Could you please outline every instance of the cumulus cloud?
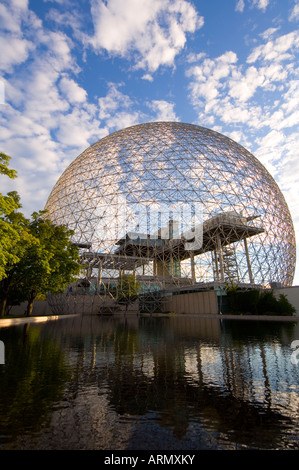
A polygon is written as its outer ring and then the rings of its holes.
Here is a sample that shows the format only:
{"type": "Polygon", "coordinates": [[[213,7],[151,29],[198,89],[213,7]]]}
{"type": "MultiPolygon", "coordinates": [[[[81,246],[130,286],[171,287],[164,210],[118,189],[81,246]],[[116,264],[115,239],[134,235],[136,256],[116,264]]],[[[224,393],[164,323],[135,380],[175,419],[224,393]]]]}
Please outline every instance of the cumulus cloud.
{"type": "Polygon", "coordinates": [[[177,121],[180,119],[178,119],[174,110],[174,103],[171,103],[164,100],[153,100],[152,102],[148,103],[149,108],[155,113],[155,120],[158,121],[177,121]]]}
{"type": "Polygon", "coordinates": [[[299,46],[299,31],[294,31],[279,37],[274,40],[269,40],[266,44],[262,44],[256,47],[249,56],[247,60],[248,63],[252,63],[257,61],[257,60],[281,62],[285,60],[289,60],[294,58],[294,52],[299,46]]]}
{"type": "MultiPolygon", "coordinates": [[[[270,0],[249,0],[249,4],[252,9],[254,7],[261,10],[264,12],[265,12],[270,2],[270,0]]],[[[245,0],[237,0],[235,8],[235,11],[243,13],[242,12],[244,11],[245,7],[245,0]]]]}
{"type": "Polygon", "coordinates": [[[0,27],[1,31],[0,38],[0,48],[1,52],[0,59],[0,70],[7,72],[11,72],[14,66],[22,63],[26,61],[30,53],[35,47],[32,40],[23,38],[21,27],[22,20],[24,21],[23,16],[25,12],[25,20],[30,26],[33,22],[33,16],[26,15],[27,8],[26,7],[26,2],[18,2],[14,1],[12,2],[4,1],[0,6],[0,27]]]}
{"type": "Polygon", "coordinates": [[[132,102],[129,96],[122,93],[118,88],[122,86],[121,84],[117,84],[110,82],[108,88],[108,92],[106,96],[99,98],[98,102],[99,106],[99,115],[100,119],[105,119],[111,116],[111,114],[115,114],[117,110],[128,109],[132,106],[132,102]]]}
{"type": "Polygon", "coordinates": [[[63,77],[60,81],[59,85],[62,92],[63,92],[70,103],[82,103],[86,101],[87,92],[81,87],[72,79],[67,77],[63,77]]]}
{"type": "Polygon", "coordinates": [[[274,129],[256,141],[258,146],[255,152],[256,157],[259,158],[275,178],[284,194],[286,198],[295,225],[298,230],[299,227],[298,193],[299,181],[298,139],[298,132],[294,131],[288,133],[282,130],[278,131],[274,129]]]}
{"type": "Polygon", "coordinates": [[[270,37],[267,33],[264,38],[271,38],[252,50],[247,59],[248,66],[238,65],[238,58],[234,52],[229,51],[221,56],[212,59],[203,55],[198,55],[198,62],[189,67],[186,74],[190,79],[189,89],[191,102],[198,111],[199,118],[212,123],[216,117],[225,123],[240,123],[247,124],[250,128],[255,129],[267,126],[271,128],[280,129],[284,127],[291,127],[296,124],[298,117],[296,109],[296,99],[298,99],[295,75],[296,71],[294,53],[295,49],[298,45],[298,35],[297,31],[273,39],[272,35],[276,32],[272,31],[270,37]],[[277,105],[271,108],[271,113],[267,106],[267,94],[271,96],[275,91],[279,91],[277,105]],[[255,94],[261,90],[264,94],[263,105],[254,102],[255,94]],[[288,59],[287,65],[283,62],[288,59]]]}
{"type": "Polygon", "coordinates": [[[163,65],[169,66],[173,65],[175,57],[184,47],[187,33],[193,33],[203,25],[203,18],[198,15],[194,7],[187,0],[153,0],[149,2],[145,0],[128,0],[124,2],[120,0],[112,0],[108,3],[98,0],[93,0],[91,10],[94,26],[94,35],[88,39],[90,43],[96,51],[105,50],[109,53],[124,57],[132,54],[135,58],[135,67],[153,72],[163,65]]]}
{"type": "Polygon", "coordinates": [[[201,99],[205,100],[207,104],[216,99],[221,91],[222,85],[222,81],[232,74],[232,69],[235,69],[235,64],[237,61],[237,57],[235,53],[231,51],[229,51],[214,60],[201,55],[199,63],[189,68],[186,73],[187,77],[192,77],[190,87],[192,98],[192,102],[195,103],[199,102],[201,105],[201,99]]]}
{"type": "Polygon", "coordinates": [[[77,64],[73,50],[74,46],[71,40],[63,32],[47,30],[28,8],[28,2],[19,0],[4,2],[0,6],[0,15],[4,21],[9,13],[9,19],[2,31],[0,42],[1,53],[0,63],[8,74],[14,71],[16,65],[25,72],[20,74],[11,73],[3,81],[5,85],[5,101],[0,118],[0,149],[13,157],[12,165],[18,172],[18,177],[9,187],[18,190],[26,204],[24,209],[27,214],[37,209],[37,203],[42,204],[54,183],[63,170],[78,153],[90,145],[91,141],[101,137],[100,120],[96,115],[97,107],[88,103],[86,91],[76,82],[76,75],[80,69],[77,64]]]}
{"type": "Polygon", "coordinates": [[[229,81],[229,95],[233,98],[240,101],[245,102],[249,100],[255,93],[257,88],[265,86],[266,80],[265,75],[261,71],[256,69],[255,67],[251,66],[246,71],[244,75],[239,71],[236,71],[232,76],[232,77],[229,81]]]}
{"type": "Polygon", "coordinates": [[[263,11],[264,13],[266,10],[266,9],[270,2],[270,0],[252,0],[252,5],[257,8],[263,11]]]}
{"type": "Polygon", "coordinates": [[[0,59],[0,70],[10,72],[13,70],[13,66],[20,64],[26,61],[29,55],[30,50],[34,48],[34,45],[30,41],[22,39],[16,36],[11,35],[8,42],[6,37],[0,36],[0,48],[1,52],[0,59]]]}
{"type": "Polygon", "coordinates": [[[239,12],[243,12],[245,7],[245,3],[244,0],[238,0],[235,7],[235,10],[239,12]]]}
{"type": "Polygon", "coordinates": [[[152,75],[150,74],[144,74],[141,78],[144,80],[151,82],[153,82],[154,79],[152,75]]]}
{"type": "Polygon", "coordinates": [[[134,109],[134,104],[129,96],[119,90],[123,85],[110,82],[108,86],[108,91],[106,95],[98,99],[98,116],[105,124],[108,133],[112,130],[116,130],[130,126],[138,123],[142,118],[140,113],[134,109]]]}
{"type": "Polygon", "coordinates": [[[190,80],[189,87],[189,99],[197,113],[197,122],[229,135],[254,153],[276,179],[286,198],[296,226],[299,228],[298,192],[299,182],[298,133],[299,111],[298,107],[299,93],[295,52],[298,45],[298,32],[294,31],[277,37],[279,29],[272,28],[261,35],[263,42],[249,53],[247,60],[243,65],[239,65],[237,56],[231,51],[219,57],[211,58],[201,54],[194,56],[186,73],[190,80]]]}
{"type": "Polygon", "coordinates": [[[289,21],[298,21],[299,19],[299,3],[296,3],[290,13],[289,17],[289,21]]]}

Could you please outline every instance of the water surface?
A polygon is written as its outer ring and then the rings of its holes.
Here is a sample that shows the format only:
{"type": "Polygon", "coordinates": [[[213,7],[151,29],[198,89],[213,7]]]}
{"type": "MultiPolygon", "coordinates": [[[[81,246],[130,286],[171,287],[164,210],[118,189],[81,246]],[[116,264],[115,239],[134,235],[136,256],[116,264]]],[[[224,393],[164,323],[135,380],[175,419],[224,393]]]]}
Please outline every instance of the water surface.
{"type": "Polygon", "coordinates": [[[235,449],[298,449],[299,366],[291,362],[291,342],[299,338],[298,323],[237,321],[170,315],[166,317],[110,317],[84,316],[65,318],[41,324],[28,324],[0,329],[0,338],[5,344],[5,365],[0,365],[0,449],[166,450],[235,449]]]}

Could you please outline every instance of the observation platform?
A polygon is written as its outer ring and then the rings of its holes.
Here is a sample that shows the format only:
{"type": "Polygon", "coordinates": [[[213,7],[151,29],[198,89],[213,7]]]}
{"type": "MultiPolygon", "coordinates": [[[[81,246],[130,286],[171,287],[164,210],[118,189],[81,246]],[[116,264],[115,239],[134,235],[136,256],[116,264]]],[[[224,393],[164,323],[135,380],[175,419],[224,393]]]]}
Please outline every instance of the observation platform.
{"type": "Polygon", "coordinates": [[[184,249],[187,241],[189,243],[195,240],[188,238],[183,234],[178,238],[170,238],[168,239],[159,237],[155,238],[147,234],[129,233],[117,242],[118,248],[114,254],[128,257],[149,258],[157,260],[169,261],[171,259],[184,260],[191,257],[191,250],[193,256],[196,256],[231,244],[248,238],[264,232],[264,228],[251,225],[247,223],[258,217],[241,217],[240,215],[232,213],[223,213],[209,219],[202,224],[202,242],[200,248],[193,250],[184,249]]]}
{"type": "Polygon", "coordinates": [[[227,212],[218,214],[199,225],[193,230],[183,233],[175,238],[171,237],[174,221],[170,220],[168,229],[162,228],[154,235],[130,232],[120,239],[109,253],[90,252],[90,245],[85,247],[89,249],[81,254],[81,263],[87,267],[87,278],[91,277],[93,269],[98,269],[100,279],[107,270],[131,271],[136,272],[137,268],[143,267],[143,274],[145,274],[145,266],[153,261],[153,276],[159,275],[165,278],[172,278],[177,281],[181,276],[181,262],[190,258],[192,283],[196,283],[195,262],[194,257],[211,251],[214,264],[214,280],[223,282],[227,279],[233,280],[237,279],[238,262],[234,252],[233,243],[243,241],[250,283],[254,284],[248,247],[246,239],[264,232],[264,228],[250,223],[258,216],[245,217],[233,212],[227,212]],[[165,237],[168,231],[169,237],[165,237]],[[193,243],[194,249],[190,249],[193,243]]]}

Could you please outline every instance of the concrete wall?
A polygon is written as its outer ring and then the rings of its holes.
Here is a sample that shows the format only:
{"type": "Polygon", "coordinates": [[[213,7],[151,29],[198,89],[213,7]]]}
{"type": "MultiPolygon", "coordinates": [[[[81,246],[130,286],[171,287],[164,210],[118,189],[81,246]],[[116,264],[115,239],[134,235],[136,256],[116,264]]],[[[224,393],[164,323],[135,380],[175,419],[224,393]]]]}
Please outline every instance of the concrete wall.
{"type": "MultiPolygon", "coordinates": [[[[164,312],[170,312],[192,314],[218,314],[217,296],[215,291],[206,291],[204,292],[197,292],[175,295],[165,298],[163,309],[164,312]]],[[[299,286],[293,286],[291,287],[277,288],[273,289],[274,294],[278,297],[280,293],[286,295],[291,304],[296,308],[296,316],[299,316],[299,286]]],[[[46,301],[35,301],[33,308],[33,315],[49,315],[54,314],[46,301]]],[[[89,309],[86,305],[82,306],[77,297],[76,302],[76,309],[71,309],[72,311],[68,311],[63,313],[75,313],[94,310],[98,313],[98,304],[96,309],[89,309]]],[[[16,315],[23,315],[27,305],[26,301],[20,305],[12,307],[9,314],[16,315]]],[[[91,296],[81,296],[85,302],[94,300],[91,296]]],[[[130,306],[131,311],[133,306],[130,306]]]]}
{"type": "MultiPolygon", "coordinates": [[[[38,301],[34,301],[32,315],[52,315],[53,313],[50,308],[47,302],[48,301],[40,301],[36,300],[38,301]]],[[[11,308],[9,312],[11,315],[23,315],[25,311],[27,306],[27,302],[24,302],[20,304],[21,305],[11,307],[11,308]]]]}
{"type": "Polygon", "coordinates": [[[170,312],[190,314],[218,314],[217,295],[215,291],[205,291],[203,292],[197,292],[181,294],[174,295],[169,297],[165,299],[163,308],[164,312],[170,312]]]}
{"type": "Polygon", "coordinates": [[[273,292],[278,298],[280,294],[284,294],[292,305],[295,307],[296,311],[295,316],[299,316],[299,286],[293,286],[289,287],[277,288],[273,289],[273,292]]]}

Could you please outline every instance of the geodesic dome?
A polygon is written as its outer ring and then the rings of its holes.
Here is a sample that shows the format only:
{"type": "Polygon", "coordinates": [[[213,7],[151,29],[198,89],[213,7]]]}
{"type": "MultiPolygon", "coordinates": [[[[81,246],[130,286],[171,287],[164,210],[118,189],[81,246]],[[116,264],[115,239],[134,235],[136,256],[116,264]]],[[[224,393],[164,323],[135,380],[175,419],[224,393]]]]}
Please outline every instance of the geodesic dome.
{"type": "Polygon", "coordinates": [[[199,126],[175,122],[153,122],[133,126],[106,136],[88,148],[75,159],[63,173],[53,188],[45,207],[52,222],[56,224],[64,224],[74,231],[73,242],[90,247],[89,256],[112,255],[111,267],[117,268],[116,260],[122,258],[122,266],[128,269],[150,270],[153,275],[192,278],[194,282],[229,281],[267,285],[272,281],[291,286],[295,268],[295,237],[291,216],[284,198],[277,184],[263,165],[245,148],[221,134],[199,126]],[[201,227],[200,242],[194,247],[187,246],[199,225],[201,227]],[[170,230],[170,226],[175,227],[176,235],[170,230]],[[125,257],[128,264],[123,263],[125,257]]]}

